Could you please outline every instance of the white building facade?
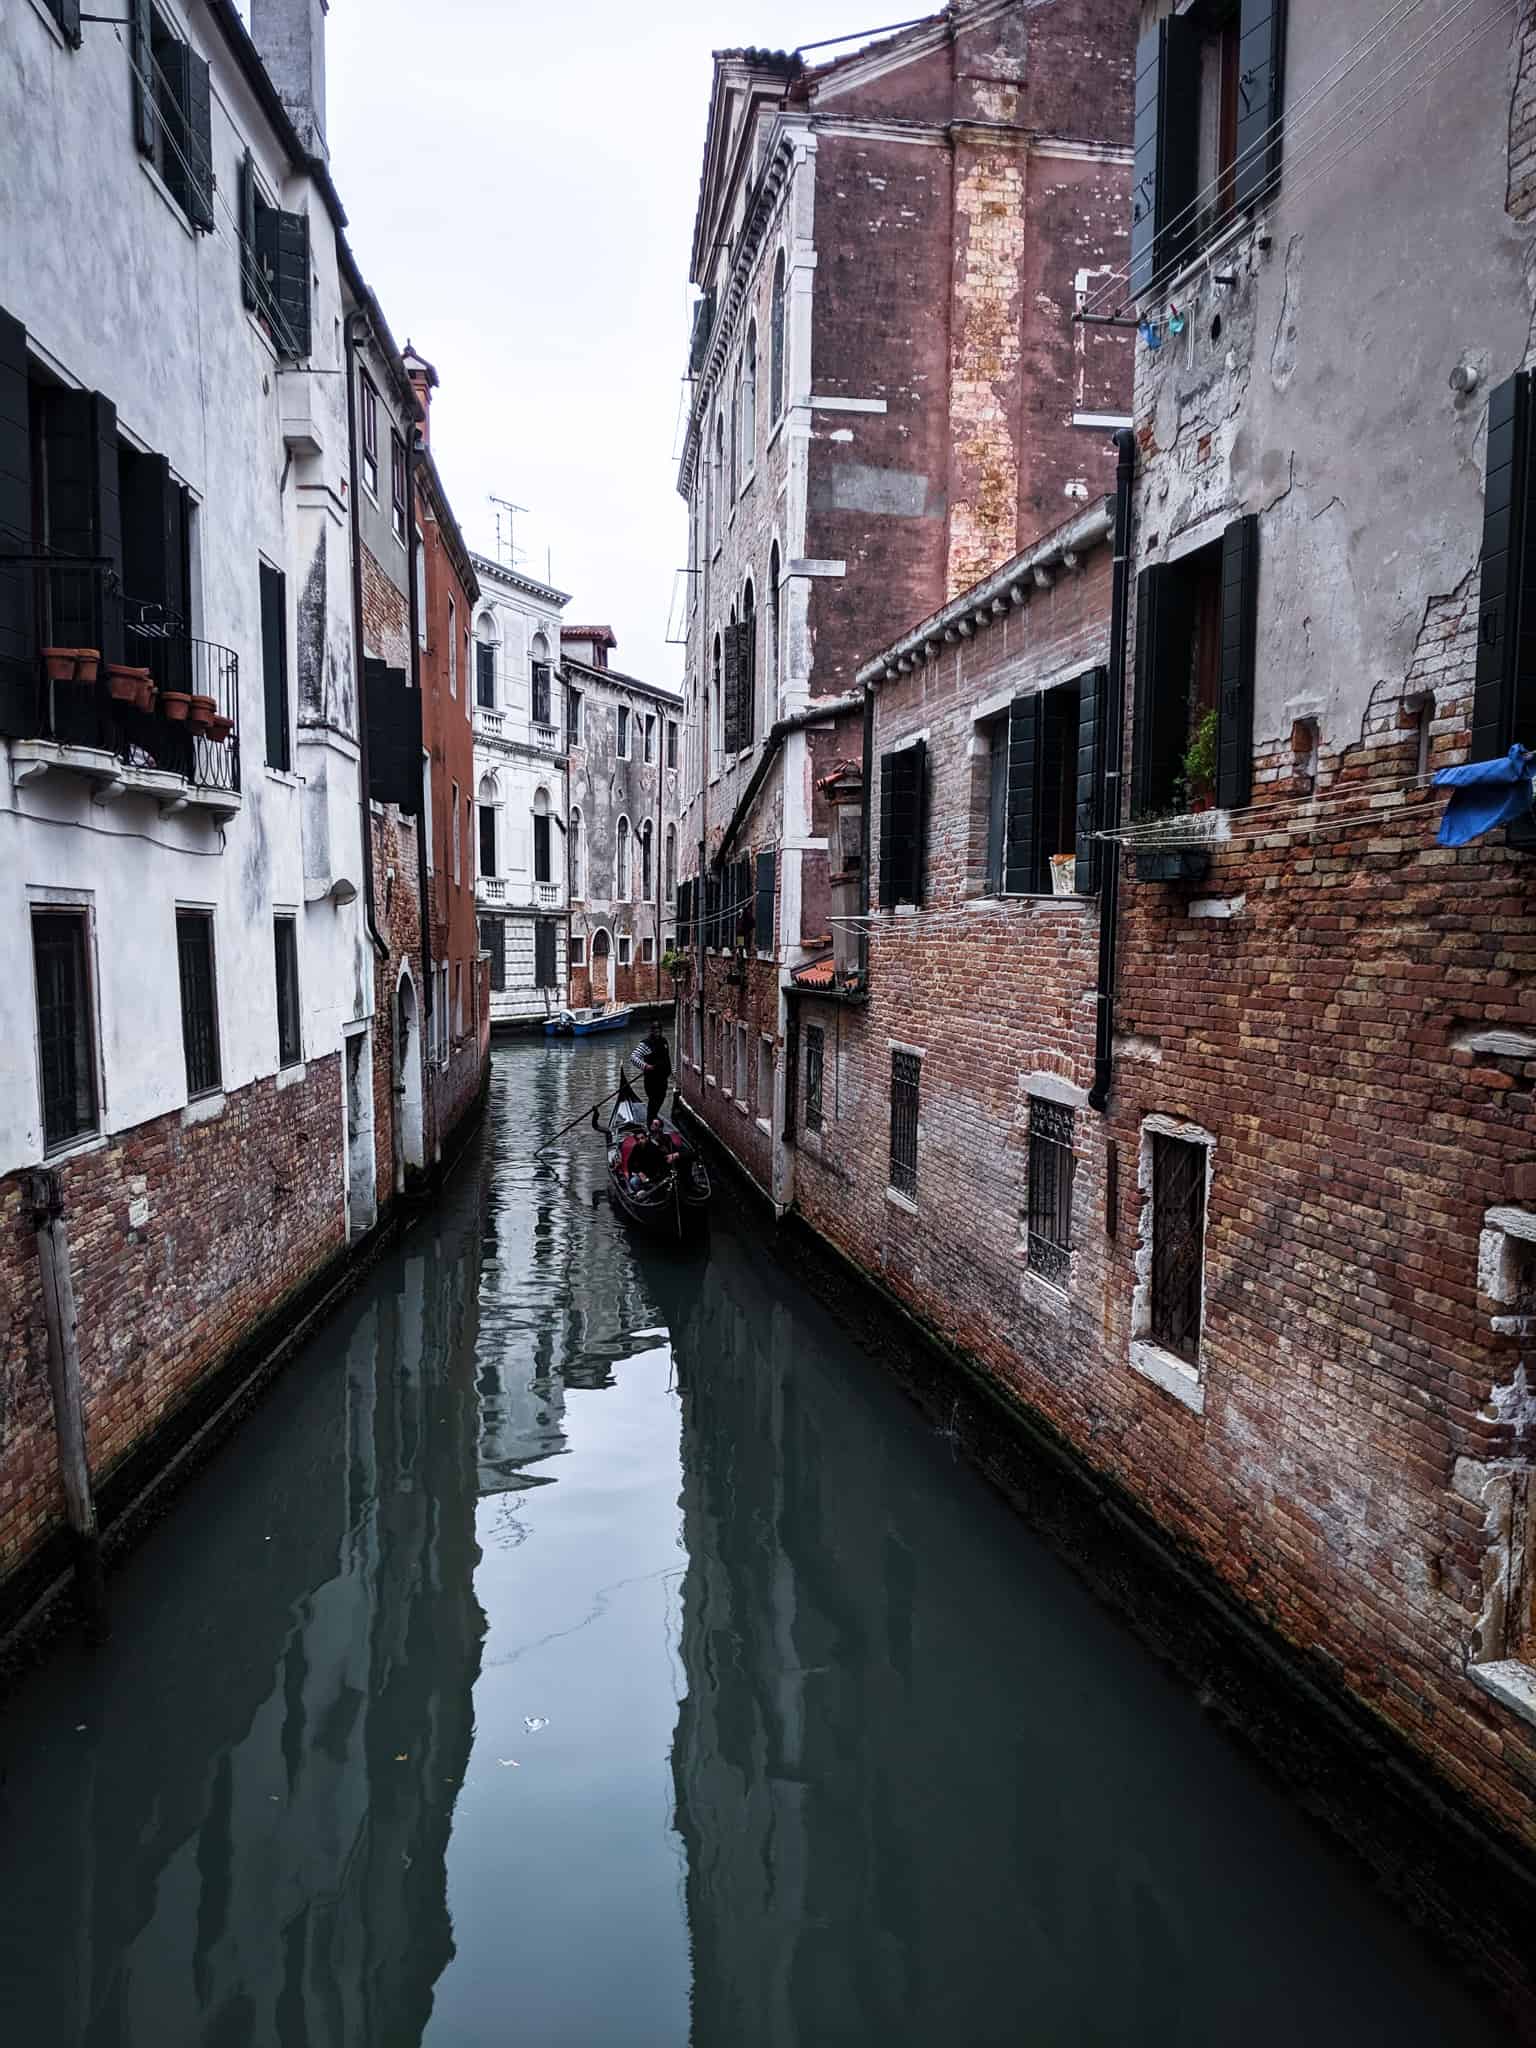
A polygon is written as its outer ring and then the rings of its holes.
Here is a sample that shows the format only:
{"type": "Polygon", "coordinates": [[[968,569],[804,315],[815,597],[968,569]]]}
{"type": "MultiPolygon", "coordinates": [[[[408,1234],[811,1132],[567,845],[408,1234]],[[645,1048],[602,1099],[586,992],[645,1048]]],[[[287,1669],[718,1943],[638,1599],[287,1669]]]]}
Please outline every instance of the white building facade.
{"type": "Polygon", "coordinates": [[[490,956],[491,1025],[527,1024],[558,1013],[566,1004],[568,975],[567,796],[567,708],[560,672],[560,614],[569,596],[488,557],[474,555],[481,593],[473,622],[471,657],[474,671],[475,871],[481,950],[490,956]]]}

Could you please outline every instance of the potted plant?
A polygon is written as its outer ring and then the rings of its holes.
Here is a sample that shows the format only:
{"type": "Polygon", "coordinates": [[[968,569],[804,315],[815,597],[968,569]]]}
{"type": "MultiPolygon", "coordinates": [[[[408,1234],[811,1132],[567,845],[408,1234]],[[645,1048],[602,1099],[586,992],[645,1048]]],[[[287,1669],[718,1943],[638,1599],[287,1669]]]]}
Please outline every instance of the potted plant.
{"type": "Polygon", "coordinates": [[[79,648],[74,651],[75,658],[74,681],[86,685],[93,685],[97,682],[101,657],[99,650],[92,648],[79,648]]]}
{"type": "Polygon", "coordinates": [[[110,695],[116,701],[137,706],[144,685],[152,683],[150,671],[146,668],[117,663],[108,663],[107,682],[110,695]]]}
{"type": "Polygon", "coordinates": [[[190,698],[189,718],[193,730],[202,733],[207,733],[218,710],[216,699],[211,696],[193,693],[190,698]]]}
{"type": "Polygon", "coordinates": [[[1055,896],[1071,896],[1076,894],[1075,883],[1076,853],[1055,854],[1049,857],[1052,891],[1055,896]]]}
{"type": "Polygon", "coordinates": [[[46,677],[51,682],[68,682],[77,680],[91,682],[95,681],[95,668],[87,675],[81,673],[81,664],[84,657],[95,654],[93,650],[65,647],[44,647],[42,653],[46,677]]]}
{"type": "Polygon", "coordinates": [[[210,723],[207,736],[210,741],[216,744],[222,744],[227,741],[233,729],[233,719],[220,714],[214,717],[210,723]]]}
{"type": "Polygon", "coordinates": [[[675,977],[681,977],[687,970],[687,955],[674,948],[668,948],[662,956],[661,965],[664,971],[675,977]]]}
{"type": "Polygon", "coordinates": [[[160,691],[159,696],[159,709],[166,719],[173,722],[185,722],[188,718],[192,701],[189,693],[178,691],[160,691]]]}
{"type": "Polygon", "coordinates": [[[148,671],[141,678],[135,701],[136,708],[143,713],[153,712],[157,696],[157,689],[148,671]]]}
{"type": "Polygon", "coordinates": [[[1214,802],[1217,762],[1218,714],[1215,708],[1209,708],[1200,716],[1183,758],[1182,779],[1190,812],[1199,812],[1211,808],[1214,802]]]}

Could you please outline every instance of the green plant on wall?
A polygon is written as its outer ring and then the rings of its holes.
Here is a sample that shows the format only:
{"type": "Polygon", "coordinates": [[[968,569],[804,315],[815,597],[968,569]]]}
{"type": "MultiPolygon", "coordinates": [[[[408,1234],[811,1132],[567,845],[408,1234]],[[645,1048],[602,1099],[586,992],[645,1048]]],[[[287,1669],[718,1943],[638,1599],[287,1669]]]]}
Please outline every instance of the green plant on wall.
{"type": "Polygon", "coordinates": [[[1217,764],[1218,713],[1212,707],[1202,714],[1196,725],[1182,762],[1182,781],[1186,799],[1190,801],[1214,796],[1217,764]]]}
{"type": "Polygon", "coordinates": [[[680,974],[686,969],[687,957],[683,952],[670,948],[663,955],[661,963],[663,971],[674,974],[680,974]]]}

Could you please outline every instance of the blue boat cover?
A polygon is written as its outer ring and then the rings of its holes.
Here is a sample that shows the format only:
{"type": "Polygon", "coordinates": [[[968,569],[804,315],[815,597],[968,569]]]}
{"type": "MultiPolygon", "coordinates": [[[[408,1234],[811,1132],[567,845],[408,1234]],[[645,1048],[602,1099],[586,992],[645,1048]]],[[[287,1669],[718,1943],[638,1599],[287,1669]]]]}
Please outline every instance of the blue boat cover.
{"type": "Polygon", "coordinates": [[[1438,843],[1453,847],[1465,845],[1498,826],[1528,814],[1532,808],[1532,752],[1517,743],[1502,757],[1441,770],[1433,778],[1435,786],[1448,787],[1452,792],[1439,826],[1438,843]]]}

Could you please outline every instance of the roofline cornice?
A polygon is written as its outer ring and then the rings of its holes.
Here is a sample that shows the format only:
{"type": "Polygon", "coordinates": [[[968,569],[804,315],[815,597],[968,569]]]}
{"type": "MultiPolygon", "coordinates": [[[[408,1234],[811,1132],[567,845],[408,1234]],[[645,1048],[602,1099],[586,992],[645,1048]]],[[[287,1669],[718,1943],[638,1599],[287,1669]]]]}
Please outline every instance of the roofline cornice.
{"type": "Polygon", "coordinates": [[[469,558],[478,575],[502,582],[540,598],[558,608],[562,608],[570,602],[570,595],[499,563],[471,548],[469,558]]]}

